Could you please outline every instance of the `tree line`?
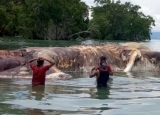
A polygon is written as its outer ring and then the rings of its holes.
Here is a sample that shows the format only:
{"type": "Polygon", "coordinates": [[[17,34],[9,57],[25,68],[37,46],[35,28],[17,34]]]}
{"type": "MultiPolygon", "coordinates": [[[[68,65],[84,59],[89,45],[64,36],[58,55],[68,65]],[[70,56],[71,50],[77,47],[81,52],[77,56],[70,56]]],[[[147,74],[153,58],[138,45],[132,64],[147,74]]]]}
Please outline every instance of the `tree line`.
{"type": "Polygon", "coordinates": [[[155,22],[153,18],[140,12],[141,7],[137,5],[134,5],[129,2],[121,3],[120,0],[114,2],[114,0],[95,0],[95,6],[90,8],[86,3],[79,0],[0,0],[0,36],[22,36],[22,38],[33,39],[43,39],[58,40],[62,39],[67,40],[81,38],[99,39],[114,40],[130,40],[137,41],[146,40],[150,40],[150,37],[152,26],[155,26],[155,22]],[[92,18],[89,20],[89,11],[93,12],[91,13],[92,18]]]}

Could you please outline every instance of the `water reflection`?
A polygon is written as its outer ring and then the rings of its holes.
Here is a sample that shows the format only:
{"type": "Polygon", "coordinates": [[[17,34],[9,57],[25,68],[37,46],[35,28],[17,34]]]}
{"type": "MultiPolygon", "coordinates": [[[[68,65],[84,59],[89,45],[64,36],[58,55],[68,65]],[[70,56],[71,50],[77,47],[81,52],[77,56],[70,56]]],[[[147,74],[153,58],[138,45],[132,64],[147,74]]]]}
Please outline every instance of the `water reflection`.
{"type": "MultiPolygon", "coordinates": [[[[0,101],[1,101],[0,105],[2,110],[0,110],[0,114],[7,114],[12,114],[41,115],[72,115],[83,115],[103,115],[114,114],[118,115],[119,114],[128,115],[128,113],[131,115],[139,115],[143,114],[148,115],[156,113],[158,115],[159,115],[160,95],[160,73],[148,72],[133,72],[127,73],[121,72],[119,73],[115,73],[114,76],[111,76],[107,88],[96,88],[95,79],[91,79],[87,77],[81,75],[81,77],[75,77],[69,80],[60,80],[54,81],[47,79],[46,87],[40,86],[32,87],[26,83],[26,79],[22,80],[21,82],[17,80],[2,80],[0,90],[1,88],[1,96],[0,101]],[[151,111],[153,113],[148,113],[151,111]]],[[[74,76],[78,76],[78,74],[74,76]]]]}
{"type": "MultiPolygon", "coordinates": [[[[160,73],[159,71],[136,71],[132,72],[127,72],[126,75],[127,77],[132,78],[140,78],[153,77],[159,77],[160,73]]],[[[120,75],[120,74],[119,73],[119,75],[120,75]]]]}
{"type": "Polygon", "coordinates": [[[28,110],[27,111],[27,115],[46,115],[39,109],[30,109],[28,110]]]}
{"type": "MultiPolygon", "coordinates": [[[[40,101],[43,99],[45,92],[45,86],[32,86],[32,90],[30,94],[30,99],[40,101]]],[[[45,115],[42,111],[41,109],[28,109],[27,111],[27,115],[45,115]]]]}
{"type": "Polygon", "coordinates": [[[110,88],[109,87],[105,88],[104,87],[100,88],[97,88],[96,97],[98,99],[108,99],[109,97],[110,92],[110,88]]]}
{"type": "Polygon", "coordinates": [[[100,99],[98,100],[108,99],[110,94],[110,87],[102,87],[98,88],[91,88],[89,93],[90,93],[91,98],[100,99]]]}
{"type": "Polygon", "coordinates": [[[31,97],[34,98],[36,99],[34,100],[40,100],[38,101],[42,100],[43,96],[44,97],[45,86],[32,86],[31,97]]]}

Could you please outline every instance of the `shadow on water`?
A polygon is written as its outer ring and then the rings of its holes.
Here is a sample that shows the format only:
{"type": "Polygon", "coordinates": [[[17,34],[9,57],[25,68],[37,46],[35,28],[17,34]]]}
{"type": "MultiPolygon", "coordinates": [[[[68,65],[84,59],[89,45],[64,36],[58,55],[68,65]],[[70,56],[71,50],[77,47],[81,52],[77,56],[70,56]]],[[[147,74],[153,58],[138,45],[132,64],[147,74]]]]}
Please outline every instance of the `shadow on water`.
{"type": "Polygon", "coordinates": [[[97,88],[96,97],[98,99],[108,99],[109,97],[110,92],[110,88],[109,87],[105,88],[101,87],[103,88],[97,88]]]}
{"type": "Polygon", "coordinates": [[[38,101],[42,100],[42,99],[44,96],[45,90],[45,86],[32,86],[32,90],[30,94],[31,94],[30,97],[31,99],[35,98],[35,100],[40,100],[38,101]]]}
{"type": "Polygon", "coordinates": [[[106,88],[104,87],[100,88],[90,88],[89,90],[90,98],[102,100],[100,99],[104,100],[102,99],[108,99],[109,98],[110,90],[109,92],[110,88],[108,87],[106,88]]]}
{"type": "MultiPolygon", "coordinates": [[[[30,93],[29,99],[34,100],[41,101],[43,98],[45,94],[45,86],[32,86],[32,91],[30,93]]],[[[45,115],[44,112],[43,113],[41,109],[27,109],[27,114],[30,115],[45,115]]]]}

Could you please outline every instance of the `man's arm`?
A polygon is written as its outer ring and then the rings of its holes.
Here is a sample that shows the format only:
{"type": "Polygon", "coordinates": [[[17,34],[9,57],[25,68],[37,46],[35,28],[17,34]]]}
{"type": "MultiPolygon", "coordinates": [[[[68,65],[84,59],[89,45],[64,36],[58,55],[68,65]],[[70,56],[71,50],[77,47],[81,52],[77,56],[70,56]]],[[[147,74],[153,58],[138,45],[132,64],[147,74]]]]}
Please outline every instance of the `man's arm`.
{"type": "Polygon", "coordinates": [[[97,78],[98,76],[98,70],[95,70],[93,67],[92,69],[89,76],[91,78],[96,76],[97,78]]]}
{"type": "Polygon", "coordinates": [[[42,59],[50,63],[49,67],[51,67],[56,63],[53,61],[51,61],[45,58],[40,57],[40,59],[42,59]]]}
{"type": "Polygon", "coordinates": [[[113,72],[110,66],[108,66],[108,70],[110,75],[113,75],[113,72]]]}
{"type": "Polygon", "coordinates": [[[36,58],[34,58],[30,60],[27,62],[31,63],[36,60],[39,60],[36,58]]]}
{"type": "Polygon", "coordinates": [[[95,66],[90,70],[95,70],[99,69],[99,66],[95,66]]]}
{"type": "Polygon", "coordinates": [[[35,65],[31,63],[34,61],[39,59],[35,58],[34,58],[30,60],[29,59],[28,63],[32,70],[34,69],[35,65]]]}
{"type": "Polygon", "coordinates": [[[112,77],[113,73],[111,70],[109,73],[112,77]]]}

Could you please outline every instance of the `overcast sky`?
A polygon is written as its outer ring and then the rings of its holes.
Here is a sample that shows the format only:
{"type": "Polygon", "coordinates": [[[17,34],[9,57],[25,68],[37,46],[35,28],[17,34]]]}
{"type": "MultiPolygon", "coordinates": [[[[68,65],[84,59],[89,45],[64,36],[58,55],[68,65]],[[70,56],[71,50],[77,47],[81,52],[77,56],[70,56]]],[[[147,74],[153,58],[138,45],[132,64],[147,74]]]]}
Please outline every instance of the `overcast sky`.
{"type": "MultiPolygon", "coordinates": [[[[146,15],[150,15],[154,18],[156,26],[154,27],[153,27],[152,31],[159,31],[160,33],[160,0],[121,0],[122,4],[123,3],[127,1],[132,3],[132,4],[141,6],[142,12],[146,15]]],[[[86,2],[87,5],[92,6],[94,5],[94,0],[81,0],[85,2],[86,2]]]]}

